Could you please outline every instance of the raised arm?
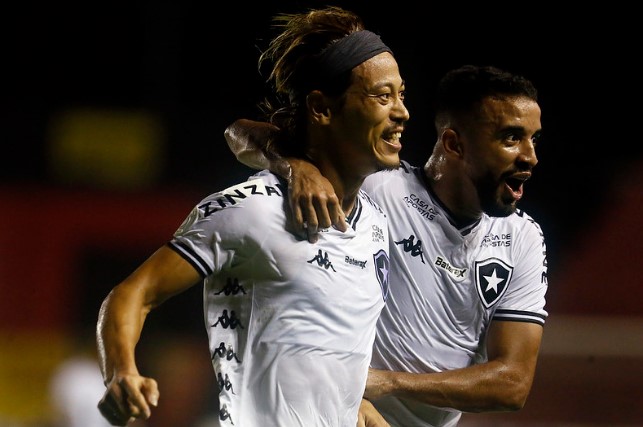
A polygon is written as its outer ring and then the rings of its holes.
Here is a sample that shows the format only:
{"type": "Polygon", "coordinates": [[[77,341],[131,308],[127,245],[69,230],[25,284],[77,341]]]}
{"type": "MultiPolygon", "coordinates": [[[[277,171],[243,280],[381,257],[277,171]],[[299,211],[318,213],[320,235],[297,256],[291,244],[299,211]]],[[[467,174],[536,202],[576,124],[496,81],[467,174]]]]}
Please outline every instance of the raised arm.
{"type": "Polygon", "coordinates": [[[261,122],[244,119],[239,119],[226,128],[224,135],[229,147],[239,161],[249,167],[256,169],[268,169],[288,180],[289,190],[289,200],[296,228],[302,237],[306,238],[311,242],[315,242],[318,238],[318,229],[333,226],[344,232],[347,227],[341,205],[330,182],[322,176],[318,169],[308,161],[291,157],[283,158],[277,153],[267,153],[266,145],[272,134],[278,132],[278,128],[268,122],[261,122]]]}
{"type": "Polygon", "coordinates": [[[370,369],[365,395],[366,398],[374,399],[389,394],[416,400],[439,407],[447,407],[469,412],[515,411],[521,409],[525,403],[532,386],[543,329],[541,325],[523,322],[493,321],[490,328],[487,346],[489,360],[485,363],[474,365],[470,367],[437,373],[415,373],[395,372],[370,369]]]}

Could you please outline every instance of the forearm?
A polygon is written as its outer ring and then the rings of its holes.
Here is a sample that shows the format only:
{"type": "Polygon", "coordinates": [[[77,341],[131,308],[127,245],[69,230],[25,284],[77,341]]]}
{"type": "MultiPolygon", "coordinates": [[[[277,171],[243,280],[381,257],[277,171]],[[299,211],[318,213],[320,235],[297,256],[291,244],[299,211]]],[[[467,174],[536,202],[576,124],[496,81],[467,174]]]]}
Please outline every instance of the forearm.
{"type": "Polygon", "coordinates": [[[127,373],[138,374],[135,359],[135,347],[139,340],[148,310],[143,309],[143,298],[140,293],[127,291],[122,287],[116,287],[107,297],[100,308],[97,326],[97,345],[100,368],[106,383],[110,381],[116,373],[127,373]]]}
{"type": "Polygon", "coordinates": [[[151,416],[152,408],[157,406],[160,395],[157,382],[152,378],[141,376],[135,363],[135,348],[140,336],[145,319],[150,310],[151,305],[144,305],[144,291],[126,280],[130,287],[122,283],[112,290],[101,306],[97,326],[97,338],[99,361],[106,389],[98,404],[98,409],[102,415],[111,425],[124,426],[137,419],[147,419],[151,416]]]}
{"type": "Polygon", "coordinates": [[[347,227],[343,210],[334,188],[328,179],[322,176],[318,168],[307,160],[289,157],[285,159],[277,153],[268,149],[268,141],[275,136],[279,129],[270,123],[253,121],[246,119],[239,119],[226,128],[224,134],[229,147],[239,161],[252,168],[259,169],[267,169],[287,180],[288,184],[290,208],[293,214],[293,223],[299,235],[313,243],[317,241],[319,228],[325,229],[333,225],[340,231],[346,231],[347,227]]]}
{"type": "Polygon", "coordinates": [[[379,397],[385,395],[392,395],[415,400],[439,407],[446,407],[468,412],[513,411],[521,409],[525,402],[531,387],[531,377],[526,378],[522,377],[520,372],[498,361],[490,362],[461,369],[436,373],[419,374],[373,370],[369,376],[369,385],[366,391],[365,397],[379,397]]]}
{"type": "Polygon", "coordinates": [[[277,133],[278,128],[266,122],[258,122],[245,119],[239,119],[225,129],[224,135],[230,149],[239,161],[245,165],[254,169],[268,169],[274,173],[288,179],[291,177],[291,170],[289,162],[278,154],[273,152],[268,153],[267,146],[267,142],[273,135],[277,133]]]}

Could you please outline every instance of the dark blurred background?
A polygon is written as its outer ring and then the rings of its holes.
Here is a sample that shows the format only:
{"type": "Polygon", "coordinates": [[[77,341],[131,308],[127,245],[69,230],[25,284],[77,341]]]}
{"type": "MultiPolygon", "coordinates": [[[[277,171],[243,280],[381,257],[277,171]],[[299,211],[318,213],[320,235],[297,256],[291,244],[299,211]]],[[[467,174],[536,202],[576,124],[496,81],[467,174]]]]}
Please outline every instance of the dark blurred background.
{"type": "MultiPolygon", "coordinates": [[[[543,345],[543,369],[521,418],[491,418],[490,423],[568,423],[604,425],[642,425],[642,396],[626,378],[642,378],[643,336],[641,300],[643,282],[635,267],[641,260],[641,125],[640,31],[633,8],[617,4],[575,7],[451,2],[447,4],[401,1],[380,5],[369,2],[276,1],[272,2],[121,1],[97,3],[63,3],[7,5],[3,14],[0,118],[3,153],[0,157],[0,294],[0,404],[0,427],[9,423],[54,422],[46,393],[32,394],[33,384],[14,379],[23,374],[43,385],[80,338],[91,338],[99,304],[113,286],[170,236],[200,197],[245,178],[251,171],[235,161],[224,142],[223,131],[235,118],[257,118],[256,104],[264,94],[263,79],[257,69],[257,57],[271,36],[270,16],[334,3],[357,12],[394,50],[407,84],[407,105],[412,117],[403,139],[402,158],[420,166],[428,157],[435,139],[431,113],[432,91],[445,71],[467,63],[495,65],[529,77],[539,89],[544,135],[538,147],[539,163],[521,206],[541,224],[547,240],[549,267],[548,324],[543,345]],[[612,413],[593,414],[593,386],[585,372],[612,369],[619,371],[599,380],[620,406],[612,413]],[[555,406],[559,393],[579,395],[574,404],[555,406]]],[[[199,290],[194,288],[151,315],[142,343],[154,349],[180,341],[193,351],[210,377],[199,290]]],[[[202,386],[203,408],[208,408],[209,383],[202,386]]],[[[473,417],[471,423],[486,422],[485,416],[473,417]]],[[[197,425],[183,420],[174,425],[197,425]]]]}
{"type": "MultiPolygon", "coordinates": [[[[237,117],[255,117],[264,86],[256,66],[259,50],[270,36],[270,18],[275,12],[301,10],[327,2],[280,1],[259,3],[227,2],[118,1],[101,4],[61,2],[35,6],[25,3],[18,12],[5,15],[3,95],[1,101],[5,153],[0,171],[2,182],[125,189],[181,187],[203,194],[243,177],[247,171],[233,160],[223,140],[223,129],[237,117]],[[120,126],[119,132],[145,133],[146,119],[159,128],[140,136],[141,153],[150,153],[150,160],[130,161],[145,177],[120,169],[131,178],[131,184],[106,176],[116,171],[91,171],[88,165],[74,165],[74,160],[108,163],[97,155],[76,152],[91,149],[81,142],[63,143],[64,133],[95,132],[84,141],[88,146],[112,120],[120,126]],[[83,114],[94,119],[82,128],[83,114]]],[[[640,158],[641,145],[636,136],[640,106],[636,102],[641,87],[637,55],[639,31],[632,25],[631,10],[614,8],[565,11],[551,6],[526,12],[488,4],[469,6],[459,3],[414,6],[409,2],[397,2],[384,8],[368,2],[339,2],[360,14],[370,28],[381,34],[396,53],[408,90],[408,106],[413,116],[404,138],[404,158],[419,164],[425,161],[435,140],[430,109],[433,88],[446,70],[466,63],[493,64],[527,76],[538,86],[543,110],[544,138],[539,148],[540,164],[528,187],[523,207],[541,222],[549,237],[552,270],[557,269],[560,247],[575,236],[610,198],[610,189],[619,174],[640,158]]],[[[118,152],[111,161],[118,163],[118,152]]]]}

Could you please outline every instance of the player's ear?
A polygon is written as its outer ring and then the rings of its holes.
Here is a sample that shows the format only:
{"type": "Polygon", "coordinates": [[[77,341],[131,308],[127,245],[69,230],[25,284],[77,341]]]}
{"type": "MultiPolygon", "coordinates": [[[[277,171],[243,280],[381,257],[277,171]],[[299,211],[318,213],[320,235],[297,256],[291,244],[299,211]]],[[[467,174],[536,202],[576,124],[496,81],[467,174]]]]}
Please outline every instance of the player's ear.
{"type": "Polygon", "coordinates": [[[322,92],[317,90],[313,90],[307,95],[306,100],[308,110],[311,116],[311,120],[316,123],[324,125],[329,123],[330,118],[330,114],[331,109],[326,96],[322,92]]]}
{"type": "Polygon", "coordinates": [[[461,141],[460,136],[456,130],[451,128],[444,128],[440,136],[440,139],[444,148],[445,152],[450,155],[454,155],[460,157],[463,155],[463,149],[461,141]]]}

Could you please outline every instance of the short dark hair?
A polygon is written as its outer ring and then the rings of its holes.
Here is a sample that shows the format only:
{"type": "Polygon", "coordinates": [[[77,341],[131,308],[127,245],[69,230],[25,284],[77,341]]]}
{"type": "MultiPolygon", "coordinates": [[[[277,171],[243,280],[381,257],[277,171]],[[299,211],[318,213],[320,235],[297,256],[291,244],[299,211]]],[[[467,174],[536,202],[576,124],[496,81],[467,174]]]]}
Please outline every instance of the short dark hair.
{"type": "Polygon", "coordinates": [[[538,102],[538,93],[532,82],[526,78],[492,66],[484,66],[466,65],[447,72],[439,82],[434,103],[435,109],[436,124],[443,122],[446,117],[465,112],[469,112],[473,109],[486,97],[506,97],[523,96],[538,102]]]}

